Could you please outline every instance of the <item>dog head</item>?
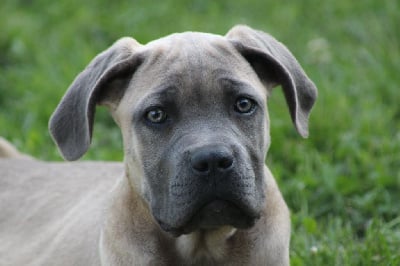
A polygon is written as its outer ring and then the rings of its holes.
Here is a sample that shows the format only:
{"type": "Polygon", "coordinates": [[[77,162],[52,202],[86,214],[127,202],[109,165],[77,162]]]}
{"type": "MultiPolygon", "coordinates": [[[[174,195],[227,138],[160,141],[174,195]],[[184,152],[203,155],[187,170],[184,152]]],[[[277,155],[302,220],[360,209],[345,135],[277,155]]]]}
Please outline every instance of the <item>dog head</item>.
{"type": "Polygon", "coordinates": [[[177,235],[200,229],[208,229],[228,225],[238,228],[249,228],[254,224],[264,207],[264,167],[265,155],[269,146],[269,120],[266,107],[268,91],[277,85],[282,86],[293,122],[298,132],[305,138],[308,133],[308,116],[317,95],[316,87],[308,78],[294,57],[283,45],[267,34],[244,26],[236,26],[225,36],[189,32],[171,35],[142,46],[131,38],[123,38],[95,58],[75,80],[63,98],[50,120],[50,131],[65,159],[72,160],[80,158],[89,148],[96,104],[107,106],[122,132],[125,150],[125,160],[128,177],[148,204],[154,217],[163,229],[177,235]]]}

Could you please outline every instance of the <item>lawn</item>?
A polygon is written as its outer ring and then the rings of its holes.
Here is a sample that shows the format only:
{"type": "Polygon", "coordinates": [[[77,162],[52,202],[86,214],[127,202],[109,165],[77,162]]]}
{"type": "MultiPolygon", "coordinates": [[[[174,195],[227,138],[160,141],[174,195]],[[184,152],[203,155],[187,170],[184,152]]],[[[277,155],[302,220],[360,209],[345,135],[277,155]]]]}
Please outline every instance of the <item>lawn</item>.
{"type": "MultiPolygon", "coordinates": [[[[269,101],[272,143],[266,162],[274,174],[292,212],[292,234],[291,257],[292,265],[400,265],[400,8],[400,2],[395,0],[333,1],[300,0],[269,3],[259,0],[214,1],[210,0],[119,1],[37,0],[3,0],[0,6],[0,135],[11,141],[22,151],[46,160],[62,160],[47,131],[48,119],[64,92],[74,78],[95,55],[106,48],[121,36],[131,36],[143,43],[173,32],[188,31],[203,31],[224,34],[235,24],[242,23],[269,32],[287,45],[319,88],[319,98],[311,116],[310,137],[304,141],[297,135],[291,123],[281,90],[276,89],[269,101]]],[[[122,160],[121,141],[119,131],[105,110],[100,109],[96,118],[92,148],[83,159],[90,160],[122,160]]]]}

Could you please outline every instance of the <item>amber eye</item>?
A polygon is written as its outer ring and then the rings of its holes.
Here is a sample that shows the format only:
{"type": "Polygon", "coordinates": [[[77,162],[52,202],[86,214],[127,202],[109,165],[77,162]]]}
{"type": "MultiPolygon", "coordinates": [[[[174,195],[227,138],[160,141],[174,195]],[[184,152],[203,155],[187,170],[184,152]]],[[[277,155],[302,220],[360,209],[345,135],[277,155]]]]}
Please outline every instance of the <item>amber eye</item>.
{"type": "Polygon", "coordinates": [[[156,107],[156,108],[150,110],[146,113],[145,117],[148,122],[159,124],[165,122],[166,118],[167,120],[167,115],[165,111],[164,111],[160,108],[156,107]]]}
{"type": "Polygon", "coordinates": [[[239,98],[238,98],[235,104],[234,108],[236,112],[244,114],[248,114],[254,111],[254,110],[256,106],[253,100],[250,99],[245,97],[241,97],[239,98]]]}

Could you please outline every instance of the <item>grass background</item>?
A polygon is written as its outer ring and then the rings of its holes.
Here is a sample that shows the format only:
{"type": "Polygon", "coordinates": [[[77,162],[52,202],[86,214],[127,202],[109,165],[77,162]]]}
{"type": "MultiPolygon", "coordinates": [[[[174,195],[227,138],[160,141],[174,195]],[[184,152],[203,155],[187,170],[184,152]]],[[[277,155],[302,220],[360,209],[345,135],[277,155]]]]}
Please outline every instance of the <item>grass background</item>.
{"type": "MultiPolygon", "coordinates": [[[[400,67],[400,4],[397,0],[331,1],[303,0],[296,1],[224,0],[105,1],[57,0],[3,0],[0,6],[0,135],[14,143],[20,150],[45,160],[61,160],[47,130],[47,121],[62,95],[74,78],[95,55],[106,48],[121,36],[132,36],[143,43],[173,32],[192,30],[225,34],[232,25],[242,23],[267,31],[287,45],[319,88],[319,98],[311,117],[310,138],[304,141],[297,135],[290,121],[280,89],[276,90],[270,100],[270,106],[272,145],[267,159],[292,212],[292,234],[291,257],[292,265],[400,265],[400,67]]],[[[122,160],[120,133],[105,111],[100,109],[96,119],[93,145],[84,159],[122,160]]]]}

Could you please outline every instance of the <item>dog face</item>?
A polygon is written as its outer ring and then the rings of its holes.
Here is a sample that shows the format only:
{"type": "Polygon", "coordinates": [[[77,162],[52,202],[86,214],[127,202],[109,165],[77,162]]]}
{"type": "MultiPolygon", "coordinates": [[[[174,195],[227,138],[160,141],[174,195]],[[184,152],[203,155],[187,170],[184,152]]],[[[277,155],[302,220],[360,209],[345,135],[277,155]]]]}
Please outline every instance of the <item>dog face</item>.
{"type": "MultiPolygon", "coordinates": [[[[142,64],[137,70],[114,115],[123,127],[131,130],[123,130],[126,151],[125,158],[131,165],[140,165],[144,174],[141,189],[152,210],[154,216],[163,229],[177,234],[186,233],[199,228],[212,228],[227,224],[241,228],[246,228],[252,225],[262,209],[264,200],[263,185],[265,152],[268,142],[268,120],[266,114],[266,91],[247,61],[231,46],[222,37],[196,33],[186,33],[174,35],[150,44],[143,52],[147,54],[142,64]]],[[[130,178],[136,178],[134,171],[130,178]]]]}
{"type": "Polygon", "coordinates": [[[124,38],[95,58],[92,62],[76,79],[59,105],[50,122],[50,130],[64,157],[68,159],[78,159],[87,149],[90,143],[95,103],[107,105],[123,134],[127,175],[135,188],[147,202],[154,217],[163,229],[177,235],[200,229],[216,228],[227,224],[237,228],[247,228],[253,225],[264,206],[264,168],[265,154],[269,145],[269,121],[266,109],[267,91],[277,84],[282,85],[294,124],[301,135],[306,136],[308,115],[316,96],[316,89],[288,50],[269,35],[241,26],[233,29],[224,37],[210,34],[196,33],[175,34],[142,46],[132,39],[124,38]]]}

